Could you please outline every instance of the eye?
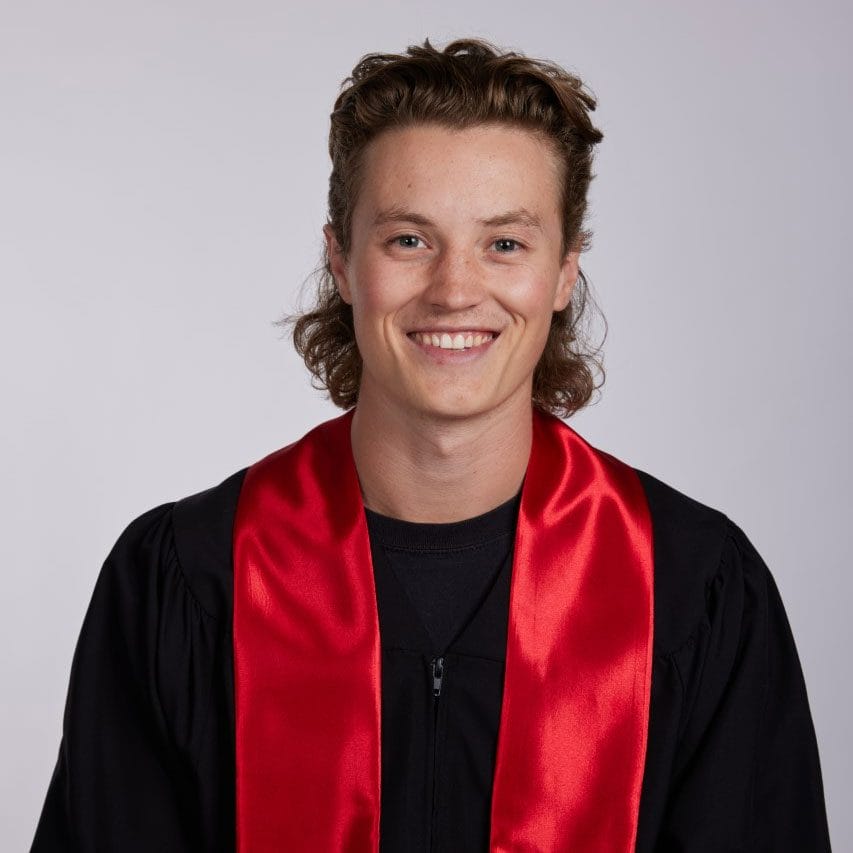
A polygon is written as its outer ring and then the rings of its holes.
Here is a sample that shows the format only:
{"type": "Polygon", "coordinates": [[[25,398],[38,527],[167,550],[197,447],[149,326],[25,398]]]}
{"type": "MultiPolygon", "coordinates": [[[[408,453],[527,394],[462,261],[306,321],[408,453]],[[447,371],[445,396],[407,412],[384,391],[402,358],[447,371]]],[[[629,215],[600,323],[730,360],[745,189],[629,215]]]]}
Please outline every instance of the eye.
{"type": "Polygon", "coordinates": [[[510,238],[498,238],[492,244],[497,251],[504,254],[513,253],[520,249],[521,245],[517,240],[510,238]]]}
{"type": "Polygon", "coordinates": [[[418,236],[411,234],[403,234],[394,237],[389,241],[391,245],[407,249],[414,249],[419,248],[422,241],[418,236]]]}

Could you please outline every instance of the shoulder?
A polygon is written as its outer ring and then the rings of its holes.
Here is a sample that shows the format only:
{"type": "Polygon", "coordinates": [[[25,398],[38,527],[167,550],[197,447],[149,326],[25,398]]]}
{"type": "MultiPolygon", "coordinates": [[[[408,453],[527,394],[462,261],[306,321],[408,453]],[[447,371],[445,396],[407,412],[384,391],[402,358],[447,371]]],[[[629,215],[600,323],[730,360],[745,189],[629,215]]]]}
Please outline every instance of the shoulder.
{"type": "Polygon", "coordinates": [[[202,608],[214,618],[230,619],[233,597],[232,533],[237,504],[247,469],[241,469],[218,484],[203,491],[183,498],[172,505],[170,512],[177,560],[185,581],[202,608]]]}
{"type": "Polygon", "coordinates": [[[745,589],[760,596],[767,585],[772,583],[767,567],[743,531],[723,512],[698,501],[644,471],[635,468],[647,498],[652,525],[655,571],[655,653],[666,656],[693,641],[697,633],[707,627],[724,608],[743,607],[745,589]]]}
{"type": "Polygon", "coordinates": [[[159,601],[161,606],[188,593],[205,615],[226,622],[230,620],[232,601],[232,527],[245,470],[244,468],[216,485],[201,492],[151,508],[132,520],[120,534],[107,559],[97,583],[129,600],[145,597],[159,601]]]}

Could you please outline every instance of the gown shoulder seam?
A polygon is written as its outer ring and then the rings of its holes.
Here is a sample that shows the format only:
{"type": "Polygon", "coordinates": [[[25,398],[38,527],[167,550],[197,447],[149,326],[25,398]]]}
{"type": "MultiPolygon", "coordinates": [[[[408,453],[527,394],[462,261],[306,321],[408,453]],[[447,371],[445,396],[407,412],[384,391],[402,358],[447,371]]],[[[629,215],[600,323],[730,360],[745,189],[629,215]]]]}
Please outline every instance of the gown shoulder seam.
{"type": "Polygon", "coordinates": [[[667,650],[655,650],[653,654],[655,660],[665,662],[675,657],[686,648],[694,645],[698,636],[707,617],[707,607],[709,591],[719,580],[724,573],[727,549],[725,547],[728,541],[734,539],[734,526],[728,517],[720,513],[723,521],[718,548],[717,567],[713,574],[706,579],[703,586],[703,595],[705,606],[698,620],[684,638],[675,644],[667,650]]]}
{"type": "MultiPolygon", "coordinates": [[[[218,623],[221,621],[217,616],[209,611],[202,602],[192,586],[183,567],[173,532],[172,550],[174,563],[177,573],[185,587],[189,596],[202,614],[211,620],[218,623]]],[[[174,504],[171,510],[174,522],[174,504]]]]}

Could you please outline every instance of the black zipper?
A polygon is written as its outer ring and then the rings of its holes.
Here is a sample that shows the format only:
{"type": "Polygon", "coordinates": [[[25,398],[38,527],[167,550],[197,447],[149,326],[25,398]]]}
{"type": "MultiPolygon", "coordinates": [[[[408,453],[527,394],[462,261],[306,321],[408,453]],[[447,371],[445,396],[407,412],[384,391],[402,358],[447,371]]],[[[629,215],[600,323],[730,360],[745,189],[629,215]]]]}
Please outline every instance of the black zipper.
{"type": "Polygon", "coordinates": [[[432,659],[433,690],[433,694],[435,701],[435,712],[437,715],[437,701],[440,695],[441,691],[444,673],[444,657],[440,656],[432,659]]]}
{"type": "Polygon", "coordinates": [[[432,815],[430,838],[430,850],[435,850],[435,838],[437,810],[438,778],[438,723],[439,703],[445,672],[445,661],[444,656],[439,656],[432,659],[431,663],[433,684],[433,782],[431,815],[432,815]]]}

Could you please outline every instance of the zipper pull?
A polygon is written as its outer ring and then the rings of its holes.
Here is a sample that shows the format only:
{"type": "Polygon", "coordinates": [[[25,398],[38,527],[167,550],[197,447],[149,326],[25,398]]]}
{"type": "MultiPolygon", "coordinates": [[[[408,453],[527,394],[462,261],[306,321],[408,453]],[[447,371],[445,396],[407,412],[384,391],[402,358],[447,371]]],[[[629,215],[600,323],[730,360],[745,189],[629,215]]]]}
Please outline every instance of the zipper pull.
{"type": "Polygon", "coordinates": [[[435,698],[439,697],[441,690],[444,671],[444,657],[433,658],[432,664],[433,686],[433,693],[435,698]]]}

